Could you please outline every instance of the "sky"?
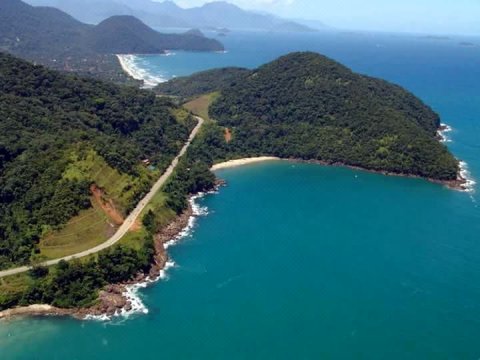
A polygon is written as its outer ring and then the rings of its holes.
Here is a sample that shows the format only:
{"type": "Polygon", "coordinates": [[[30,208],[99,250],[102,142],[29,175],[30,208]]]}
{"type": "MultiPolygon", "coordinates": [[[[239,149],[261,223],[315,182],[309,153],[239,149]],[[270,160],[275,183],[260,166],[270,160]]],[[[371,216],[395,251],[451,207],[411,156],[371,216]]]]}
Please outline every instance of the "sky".
{"type": "MultiPolygon", "coordinates": [[[[331,26],[345,29],[368,30],[394,32],[428,33],[437,34],[475,34],[480,35],[480,0],[228,0],[246,9],[265,11],[284,17],[293,18],[301,18],[319,20],[331,26]]],[[[184,7],[198,6],[211,1],[203,0],[176,0],[177,4],[184,7]]]]}

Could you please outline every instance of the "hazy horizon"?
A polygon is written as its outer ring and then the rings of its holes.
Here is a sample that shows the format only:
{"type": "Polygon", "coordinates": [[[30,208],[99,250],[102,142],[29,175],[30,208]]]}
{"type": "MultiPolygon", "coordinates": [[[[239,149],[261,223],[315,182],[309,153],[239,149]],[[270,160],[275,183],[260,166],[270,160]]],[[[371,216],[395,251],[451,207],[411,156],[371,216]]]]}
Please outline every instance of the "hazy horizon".
{"type": "MultiPolygon", "coordinates": [[[[401,3],[384,0],[338,0],[334,2],[323,0],[229,0],[227,1],[245,9],[266,12],[289,19],[295,19],[316,20],[334,28],[353,30],[416,33],[473,35],[480,35],[480,23],[477,18],[480,13],[480,1],[472,0],[456,0],[455,4],[430,0],[405,0],[401,3]]],[[[214,1],[208,0],[174,0],[178,5],[185,8],[199,6],[214,1]]],[[[160,2],[164,0],[153,0],[160,2]]]]}

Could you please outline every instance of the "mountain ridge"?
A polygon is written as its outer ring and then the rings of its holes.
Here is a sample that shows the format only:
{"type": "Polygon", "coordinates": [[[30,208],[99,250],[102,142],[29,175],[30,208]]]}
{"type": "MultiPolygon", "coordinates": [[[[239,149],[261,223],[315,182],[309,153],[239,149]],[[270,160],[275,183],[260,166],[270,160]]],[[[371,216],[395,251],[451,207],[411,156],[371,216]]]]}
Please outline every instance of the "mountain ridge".
{"type": "Polygon", "coordinates": [[[203,34],[189,32],[185,34],[162,34],[150,28],[140,20],[130,15],[110,17],[96,26],[83,23],[59,9],[48,7],[35,7],[18,0],[5,0],[0,3],[0,50],[8,52],[25,59],[45,65],[57,70],[78,72],[83,75],[98,76],[108,80],[117,80],[126,78],[114,54],[119,53],[162,53],[167,50],[220,51],[225,48],[218,40],[206,38],[203,34]]]}
{"type": "Polygon", "coordinates": [[[96,24],[113,15],[134,15],[152,27],[175,28],[226,28],[238,30],[292,31],[305,32],[317,31],[316,29],[292,20],[283,19],[270,14],[264,14],[246,10],[225,1],[214,1],[197,7],[183,8],[172,1],[157,2],[148,0],[137,1],[129,0],[97,0],[93,1],[97,6],[87,6],[93,0],[27,0],[33,5],[49,5],[57,7],[85,22],[96,24]]]}

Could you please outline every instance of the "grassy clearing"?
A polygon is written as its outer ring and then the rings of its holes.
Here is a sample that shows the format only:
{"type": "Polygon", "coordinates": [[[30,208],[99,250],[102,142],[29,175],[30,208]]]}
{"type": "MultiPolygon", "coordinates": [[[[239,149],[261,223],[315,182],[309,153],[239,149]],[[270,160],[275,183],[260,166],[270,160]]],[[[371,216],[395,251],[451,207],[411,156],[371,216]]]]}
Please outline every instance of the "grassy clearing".
{"type": "Polygon", "coordinates": [[[144,245],[145,241],[146,236],[147,237],[148,233],[145,228],[141,225],[140,229],[133,231],[128,232],[117,244],[131,248],[132,248],[138,251],[142,249],[144,245]]]}
{"type": "MultiPolygon", "coordinates": [[[[139,165],[138,171],[141,175],[137,177],[126,174],[122,174],[108,165],[102,157],[92,150],[83,151],[76,149],[69,155],[70,163],[63,175],[65,179],[85,179],[95,184],[102,189],[107,199],[111,199],[121,214],[126,215],[128,207],[132,205],[136,193],[143,189],[147,188],[154,178],[159,176],[158,171],[151,171],[139,165]]],[[[80,214],[73,218],[60,230],[47,232],[41,240],[39,245],[40,253],[37,257],[37,260],[55,259],[77,253],[99,245],[113,235],[117,227],[105,211],[92,197],[92,208],[80,212],[80,214]]]]}
{"type": "Polygon", "coordinates": [[[98,245],[107,240],[115,232],[116,228],[107,216],[97,204],[93,203],[93,208],[82,211],[79,215],[71,219],[62,230],[50,233],[41,240],[39,245],[40,253],[39,259],[53,259],[77,253],[98,245]]]}
{"type": "Polygon", "coordinates": [[[177,109],[172,110],[172,113],[176,118],[179,123],[184,124],[186,123],[190,115],[190,113],[184,109],[180,108],[175,108],[177,109]]]}
{"type": "Polygon", "coordinates": [[[210,105],[218,98],[220,94],[218,92],[214,92],[209,94],[203,95],[191,101],[184,104],[183,106],[192,113],[201,117],[207,121],[211,121],[208,110],[210,105]]]}
{"type": "MultiPolygon", "coordinates": [[[[89,180],[103,190],[108,199],[112,199],[117,207],[125,213],[125,209],[130,205],[131,199],[139,188],[145,187],[145,183],[150,184],[161,175],[159,170],[151,170],[139,165],[138,170],[139,176],[135,177],[126,174],[122,174],[108,165],[103,158],[93,150],[82,150],[76,147],[69,155],[70,164],[65,171],[63,175],[65,179],[89,180]]],[[[104,242],[115,232],[116,228],[100,205],[96,203],[92,196],[92,208],[82,211],[68,222],[63,228],[57,231],[51,230],[46,232],[39,245],[40,253],[35,257],[35,262],[40,262],[51,259],[59,258],[80,252],[96,246],[104,242]]],[[[164,227],[176,217],[175,212],[166,206],[166,194],[158,192],[139,217],[138,226],[121,239],[118,244],[140,250],[144,245],[144,241],[148,234],[142,223],[143,215],[151,209],[155,214],[156,221],[159,227],[164,227]]],[[[22,293],[32,281],[27,273],[0,279],[0,296],[12,296],[17,293],[22,293]]],[[[185,122],[191,114],[184,109],[178,109],[173,112],[179,122],[185,122]]],[[[77,260],[83,262],[97,258],[97,253],[77,260]]]]}
{"type": "Polygon", "coordinates": [[[81,180],[86,179],[95,183],[99,187],[103,189],[108,196],[123,213],[130,206],[135,195],[138,190],[145,187],[146,183],[150,184],[152,180],[160,175],[158,170],[151,171],[144,167],[139,165],[137,169],[139,176],[134,176],[126,174],[122,174],[108,165],[102,157],[93,150],[85,151],[73,151],[70,155],[70,164],[67,168],[64,174],[64,178],[81,180]]]}
{"type": "Polygon", "coordinates": [[[11,303],[17,298],[21,297],[31,284],[33,280],[26,273],[15,275],[0,279],[0,304],[7,304],[11,303]]]}

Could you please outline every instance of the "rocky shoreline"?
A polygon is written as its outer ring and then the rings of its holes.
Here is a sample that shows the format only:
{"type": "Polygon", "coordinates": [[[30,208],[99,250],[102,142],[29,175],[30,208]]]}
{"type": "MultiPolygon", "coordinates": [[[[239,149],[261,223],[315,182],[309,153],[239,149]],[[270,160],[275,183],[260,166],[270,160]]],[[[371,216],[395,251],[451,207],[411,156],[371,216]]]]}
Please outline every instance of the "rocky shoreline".
{"type": "Polygon", "coordinates": [[[0,312],[0,319],[9,319],[19,316],[70,316],[82,320],[93,317],[102,318],[102,317],[109,318],[122,312],[132,310],[132,303],[127,296],[127,287],[133,285],[154,281],[160,277],[168,262],[168,254],[166,250],[166,244],[176,239],[189,224],[190,219],[194,214],[192,206],[189,201],[189,206],[182,214],[178,216],[168,225],[156,234],[154,240],[154,247],[155,249],[154,262],[148,274],[140,273],[134,279],[124,283],[107,285],[99,293],[98,301],[94,306],[87,308],[79,308],[67,309],[55,307],[47,304],[37,304],[28,306],[9,309],[0,312]]]}
{"type": "MultiPolygon", "coordinates": [[[[69,316],[83,320],[93,317],[100,318],[109,318],[124,311],[129,312],[132,308],[132,303],[127,296],[127,287],[138,284],[145,284],[156,280],[161,277],[162,272],[167,265],[169,257],[166,249],[170,241],[176,240],[183,230],[188,227],[191,218],[195,216],[191,200],[189,206],[182,214],[178,216],[168,225],[156,234],[154,240],[155,255],[153,263],[149,273],[140,273],[132,280],[119,284],[110,284],[100,291],[97,303],[93,307],[69,309],[59,308],[46,304],[37,304],[0,311],[0,320],[20,316],[69,316]]],[[[308,163],[329,166],[343,167],[356,170],[385,175],[422,179],[445,186],[453,190],[466,191],[471,191],[471,185],[476,183],[467,178],[465,166],[459,160],[459,171],[455,180],[442,180],[427,178],[417,175],[369,169],[340,162],[331,162],[319,160],[307,160],[295,158],[281,158],[266,156],[260,157],[238,159],[216,164],[211,169],[212,171],[264,161],[275,160],[280,160],[298,163],[308,163]]],[[[443,143],[448,140],[443,133],[452,130],[447,124],[441,124],[438,130],[437,139],[443,143]]],[[[216,189],[225,184],[224,180],[217,180],[216,189]]]]}
{"type": "MultiPolygon", "coordinates": [[[[299,163],[308,163],[329,166],[343,167],[355,170],[359,170],[383,175],[422,179],[438,184],[443,185],[451,189],[461,191],[471,191],[472,185],[476,183],[469,179],[466,170],[466,166],[464,162],[459,161],[459,167],[456,180],[440,180],[412,174],[390,172],[382,170],[368,169],[363,167],[347,164],[343,162],[332,162],[320,160],[308,160],[296,158],[281,158],[270,156],[259,156],[257,157],[235,159],[215,164],[210,168],[213,171],[250,164],[259,162],[281,160],[299,163]]],[[[453,130],[449,125],[443,123],[438,127],[436,137],[438,141],[444,143],[450,141],[445,134],[453,130]]]]}
{"type": "Polygon", "coordinates": [[[417,175],[369,169],[358,166],[351,165],[341,162],[331,162],[320,160],[309,160],[294,158],[282,158],[266,156],[260,157],[244,158],[235,160],[231,160],[213,165],[211,168],[212,171],[241,166],[259,162],[280,160],[298,163],[305,163],[316,164],[326,166],[330,166],[343,167],[355,170],[359,170],[383,175],[423,179],[438,184],[443,185],[453,190],[466,191],[470,191],[470,182],[463,174],[464,170],[460,164],[459,171],[455,180],[440,180],[431,178],[427,178],[417,175]]]}
{"type": "Polygon", "coordinates": [[[371,173],[379,174],[389,176],[393,176],[410,178],[426,180],[430,182],[442,185],[454,190],[464,191],[468,191],[468,180],[462,176],[461,171],[462,169],[459,170],[456,180],[440,180],[431,178],[427,178],[417,175],[384,171],[380,170],[368,169],[362,167],[351,165],[346,164],[341,162],[330,162],[319,160],[307,160],[292,158],[282,159],[282,160],[299,163],[308,163],[329,166],[343,167],[355,170],[359,170],[371,173]]]}

